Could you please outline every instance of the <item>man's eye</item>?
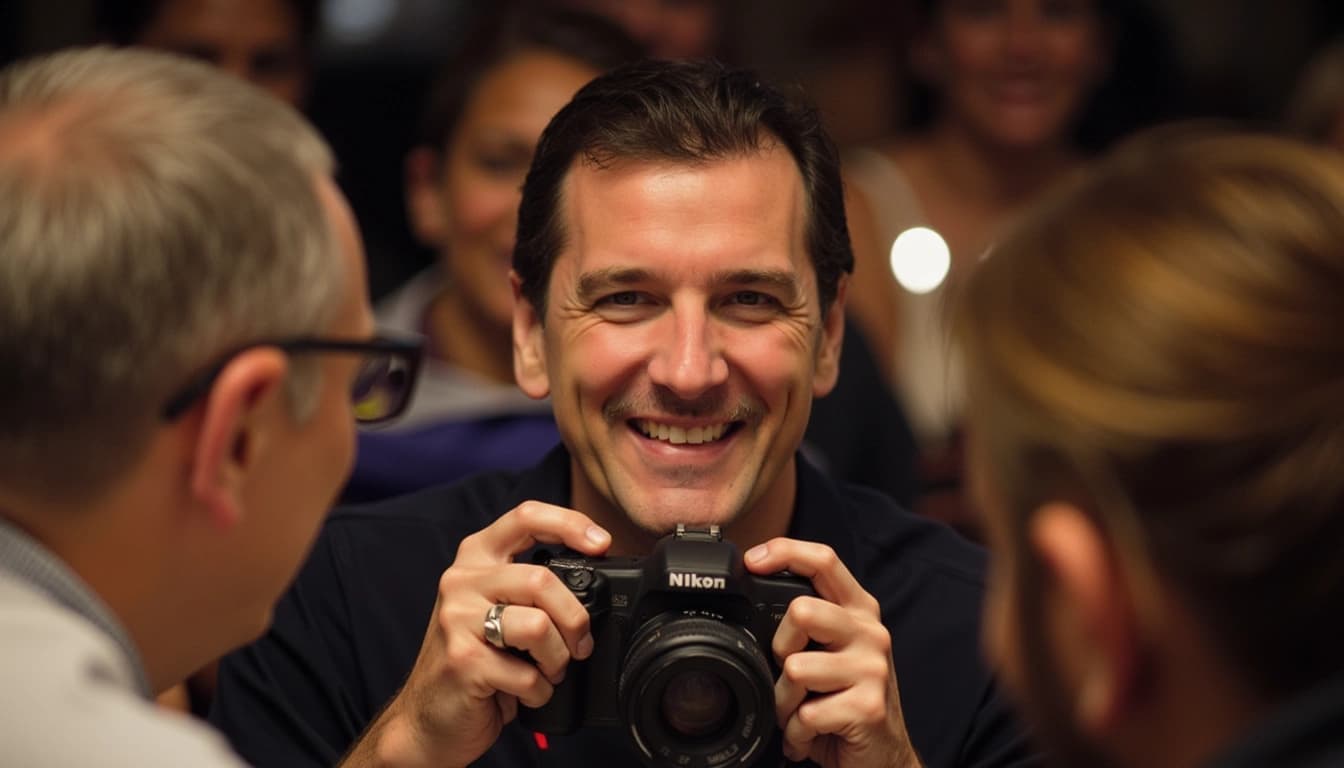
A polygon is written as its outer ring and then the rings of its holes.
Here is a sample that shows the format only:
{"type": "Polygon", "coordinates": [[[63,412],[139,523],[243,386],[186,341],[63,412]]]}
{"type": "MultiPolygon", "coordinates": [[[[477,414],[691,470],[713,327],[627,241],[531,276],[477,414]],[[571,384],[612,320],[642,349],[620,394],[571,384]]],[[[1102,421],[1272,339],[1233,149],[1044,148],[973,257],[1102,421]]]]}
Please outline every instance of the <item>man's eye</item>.
{"type": "Polygon", "coordinates": [[[606,296],[598,302],[601,304],[619,306],[634,306],[638,304],[640,298],[638,293],[634,291],[624,291],[606,296]]]}
{"type": "Polygon", "coordinates": [[[740,305],[749,306],[765,306],[773,301],[772,297],[756,291],[739,291],[733,295],[733,302],[740,305]]]}

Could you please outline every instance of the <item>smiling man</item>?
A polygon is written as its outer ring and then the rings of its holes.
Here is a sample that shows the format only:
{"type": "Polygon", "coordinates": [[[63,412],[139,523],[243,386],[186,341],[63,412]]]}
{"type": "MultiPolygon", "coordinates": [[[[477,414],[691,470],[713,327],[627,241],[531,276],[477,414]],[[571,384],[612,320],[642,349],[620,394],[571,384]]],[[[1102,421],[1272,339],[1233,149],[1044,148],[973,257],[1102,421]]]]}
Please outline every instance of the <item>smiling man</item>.
{"type": "Polygon", "coordinates": [[[753,544],[786,533],[788,516],[769,512],[790,509],[795,492],[794,453],[802,438],[812,397],[827,393],[836,380],[842,314],[823,310],[805,243],[806,209],[800,174],[787,149],[773,142],[756,152],[694,166],[663,160],[618,159],[611,168],[580,162],[563,185],[570,247],[552,266],[546,298],[521,302],[516,331],[519,383],[533,397],[551,396],[563,437],[576,462],[572,504],[615,535],[621,549],[641,552],[678,523],[721,524],[731,539],[753,544]]]}
{"type": "MultiPolygon", "coordinates": [[[[646,62],[617,69],[583,88],[546,128],[524,187],[513,273],[515,374],[527,395],[551,398],[563,445],[531,471],[489,474],[380,505],[336,512],[268,637],[225,662],[214,717],[248,758],[263,766],[326,766],[347,752],[347,765],[627,765],[632,763],[705,765],[778,763],[782,757],[832,766],[999,766],[1030,762],[1021,737],[976,653],[983,566],[979,552],[943,527],[914,518],[877,493],[835,485],[797,455],[812,401],[836,385],[845,296],[852,264],[836,155],[814,111],[797,106],[750,75],[713,65],[646,62]],[[806,579],[812,593],[775,605],[767,598],[751,608],[770,617],[769,636],[746,635],[761,644],[766,706],[742,712],[748,700],[721,675],[675,674],[650,687],[653,717],[675,749],[596,724],[536,739],[514,721],[520,706],[565,710],[577,705],[596,710],[627,696],[625,643],[634,629],[606,618],[628,610],[642,629],[689,616],[731,622],[728,593],[752,579],[742,569],[775,585],[806,579]],[[681,526],[676,542],[703,541],[716,529],[737,548],[723,575],[696,572],[635,594],[602,586],[603,566],[586,562],[563,579],[528,556],[541,543],[567,546],[583,556],[616,555],[643,559],[681,526]],[[718,748],[733,720],[770,723],[776,742],[718,748]],[[666,595],[672,609],[653,618],[640,614],[651,591],[666,595]]],[[[690,642],[691,657],[715,655],[709,640],[690,642]]],[[[654,646],[675,635],[648,630],[654,646]]]]}

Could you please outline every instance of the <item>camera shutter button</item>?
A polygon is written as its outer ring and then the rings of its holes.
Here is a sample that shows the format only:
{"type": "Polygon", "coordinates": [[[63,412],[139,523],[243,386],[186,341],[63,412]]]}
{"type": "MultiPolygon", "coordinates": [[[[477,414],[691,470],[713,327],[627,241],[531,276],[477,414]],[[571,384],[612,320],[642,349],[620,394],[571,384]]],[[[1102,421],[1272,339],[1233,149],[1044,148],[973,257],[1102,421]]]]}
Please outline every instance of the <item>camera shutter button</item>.
{"type": "Polygon", "coordinates": [[[578,591],[582,591],[587,589],[592,586],[594,578],[591,571],[586,569],[575,569],[568,571],[565,575],[565,581],[571,590],[578,591]]]}

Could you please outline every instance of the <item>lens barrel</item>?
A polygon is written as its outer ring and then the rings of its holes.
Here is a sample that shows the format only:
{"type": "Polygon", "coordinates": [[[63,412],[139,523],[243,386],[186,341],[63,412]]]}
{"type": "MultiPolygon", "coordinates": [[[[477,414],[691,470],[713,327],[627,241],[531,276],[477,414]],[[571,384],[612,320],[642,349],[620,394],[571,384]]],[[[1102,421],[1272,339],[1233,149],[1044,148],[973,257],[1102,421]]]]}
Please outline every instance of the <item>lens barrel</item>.
{"type": "Polygon", "coordinates": [[[627,648],[618,685],[619,707],[637,751],[648,765],[682,768],[713,768],[726,765],[750,765],[761,756],[775,729],[773,682],[770,666],[755,638],[741,626],[702,615],[669,612],[653,618],[638,629],[627,648]]]}

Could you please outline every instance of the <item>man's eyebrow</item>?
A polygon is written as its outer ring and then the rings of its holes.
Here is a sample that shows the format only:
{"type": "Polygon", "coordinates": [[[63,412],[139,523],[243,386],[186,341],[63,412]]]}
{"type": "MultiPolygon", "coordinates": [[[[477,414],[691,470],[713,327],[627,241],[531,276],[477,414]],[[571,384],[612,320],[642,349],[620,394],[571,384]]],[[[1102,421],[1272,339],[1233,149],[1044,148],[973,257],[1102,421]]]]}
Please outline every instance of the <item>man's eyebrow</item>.
{"type": "Polygon", "coordinates": [[[590,300],[615,288],[623,288],[647,282],[651,278],[651,274],[647,269],[635,268],[610,267],[582,273],[578,279],[576,293],[581,300],[590,300]]]}
{"type": "Polygon", "coordinates": [[[781,292],[791,299],[796,298],[801,290],[795,273],[785,270],[769,270],[742,269],[716,272],[711,280],[715,284],[748,287],[769,287],[781,292]]]}
{"type": "MultiPolygon", "coordinates": [[[[771,288],[783,294],[791,300],[799,296],[800,288],[797,277],[792,271],[782,270],[737,269],[717,271],[711,274],[709,281],[711,285],[742,287],[756,287],[771,288]]],[[[655,277],[648,269],[629,267],[609,267],[586,272],[578,277],[576,292],[580,300],[592,300],[610,291],[645,284],[655,277]]]]}

